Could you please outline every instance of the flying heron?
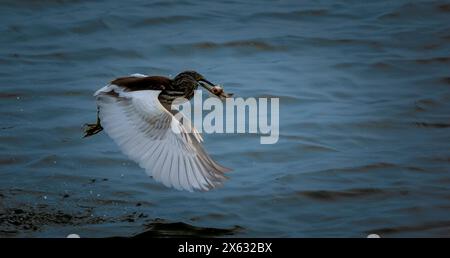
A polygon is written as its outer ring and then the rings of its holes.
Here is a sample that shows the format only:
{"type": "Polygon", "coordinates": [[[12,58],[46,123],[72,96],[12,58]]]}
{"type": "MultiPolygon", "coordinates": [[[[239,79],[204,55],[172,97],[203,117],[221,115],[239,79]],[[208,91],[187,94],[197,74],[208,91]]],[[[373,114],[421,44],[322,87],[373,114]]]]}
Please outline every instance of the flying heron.
{"type": "Polygon", "coordinates": [[[104,129],[128,157],[144,168],[147,174],[168,187],[173,187],[179,190],[196,191],[206,191],[221,185],[226,178],[224,173],[231,170],[220,165],[209,156],[202,146],[202,137],[194,127],[188,128],[185,121],[181,123],[175,115],[178,111],[170,109],[172,102],[178,98],[184,98],[190,100],[199,86],[203,87],[214,95],[222,99],[229,98],[232,94],[225,93],[221,87],[215,85],[207,80],[200,74],[194,71],[184,71],[172,79],[161,76],[147,76],[139,74],[118,78],[112,81],[107,85],[95,92],[97,104],[97,122],[93,124],[85,124],[85,137],[95,135],[104,129]],[[177,128],[179,133],[174,132],[171,128],[177,128]]]}

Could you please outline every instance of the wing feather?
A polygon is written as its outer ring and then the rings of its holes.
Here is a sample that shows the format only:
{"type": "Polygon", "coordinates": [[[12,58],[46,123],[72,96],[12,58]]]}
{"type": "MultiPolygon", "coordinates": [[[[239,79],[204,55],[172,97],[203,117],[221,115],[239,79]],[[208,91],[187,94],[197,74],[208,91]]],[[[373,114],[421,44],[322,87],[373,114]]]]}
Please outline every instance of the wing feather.
{"type": "Polygon", "coordinates": [[[230,170],[218,164],[206,153],[201,144],[203,140],[198,131],[190,125],[182,124],[168,111],[162,106],[158,99],[159,91],[153,90],[127,91],[122,87],[110,85],[102,88],[95,93],[100,111],[99,115],[103,126],[108,135],[116,142],[124,153],[146,170],[147,174],[167,186],[189,191],[197,190],[204,191],[221,185],[226,178],[223,173],[230,170]],[[176,128],[180,133],[175,133],[172,128],[176,128]]]}

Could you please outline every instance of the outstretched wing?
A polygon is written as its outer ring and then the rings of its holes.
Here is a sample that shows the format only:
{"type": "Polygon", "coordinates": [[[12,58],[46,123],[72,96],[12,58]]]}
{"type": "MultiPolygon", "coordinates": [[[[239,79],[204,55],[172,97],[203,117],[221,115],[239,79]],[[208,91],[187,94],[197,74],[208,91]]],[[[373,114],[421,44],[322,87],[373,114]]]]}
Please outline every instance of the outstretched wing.
{"type": "Polygon", "coordinates": [[[206,153],[201,144],[202,139],[196,129],[191,132],[160,104],[158,97],[160,90],[123,91],[124,89],[115,85],[109,85],[96,92],[97,101],[100,112],[101,123],[107,133],[120,147],[122,151],[146,170],[147,174],[168,187],[173,187],[177,189],[190,191],[197,190],[205,191],[220,185],[227,178],[223,175],[228,169],[218,164],[206,153]]]}

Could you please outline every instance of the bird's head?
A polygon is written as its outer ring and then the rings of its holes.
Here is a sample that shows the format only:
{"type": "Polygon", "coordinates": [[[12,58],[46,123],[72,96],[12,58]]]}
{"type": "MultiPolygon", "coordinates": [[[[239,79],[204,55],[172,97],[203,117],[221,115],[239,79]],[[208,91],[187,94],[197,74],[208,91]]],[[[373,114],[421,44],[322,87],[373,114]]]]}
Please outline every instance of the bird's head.
{"type": "Polygon", "coordinates": [[[195,71],[185,71],[177,75],[175,79],[178,77],[181,77],[188,76],[195,80],[198,84],[213,94],[221,99],[229,98],[234,94],[230,93],[225,93],[222,87],[218,85],[215,85],[209,81],[205,79],[202,75],[195,71]]]}

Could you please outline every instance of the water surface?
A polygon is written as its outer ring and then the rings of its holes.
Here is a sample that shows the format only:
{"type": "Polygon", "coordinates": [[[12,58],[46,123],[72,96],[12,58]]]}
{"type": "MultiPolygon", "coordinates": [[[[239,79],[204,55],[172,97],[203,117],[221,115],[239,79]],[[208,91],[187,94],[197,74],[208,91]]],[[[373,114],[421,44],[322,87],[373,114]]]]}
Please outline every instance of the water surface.
{"type": "Polygon", "coordinates": [[[0,5],[0,207],[0,237],[64,237],[71,233],[93,237],[138,236],[167,236],[316,237],[364,237],[371,232],[386,237],[450,237],[450,1],[313,1],[99,1],[65,0],[25,1],[2,1],[0,5]],[[95,102],[93,92],[114,78],[134,73],[173,76],[186,69],[195,69],[240,97],[280,97],[280,141],[274,145],[259,145],[259,135],[204,135],[206,148],[216,160],[234,169],[224,188],[205,193],[189,193],[168,189],[148,178],[138,166],[127,159],[104,133],[82,140],[82,124],[95,120],[95,102]]]}

